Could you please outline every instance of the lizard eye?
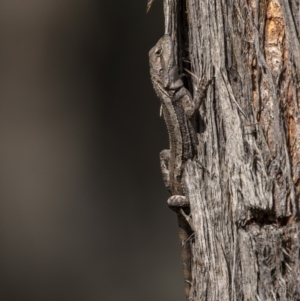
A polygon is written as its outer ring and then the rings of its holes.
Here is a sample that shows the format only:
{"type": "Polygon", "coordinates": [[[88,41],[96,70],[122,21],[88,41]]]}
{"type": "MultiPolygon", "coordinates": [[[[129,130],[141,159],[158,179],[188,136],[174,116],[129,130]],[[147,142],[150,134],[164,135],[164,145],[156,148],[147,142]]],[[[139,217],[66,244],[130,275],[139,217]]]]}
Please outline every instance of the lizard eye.
{"type": "Polygon", "coordinates": [[[156,55],[159,56],[162,54],[162,49],[160,48],[158,48],[155,52],[156,55]]]}
{"type": "Polygon", "coordinates": [[[160,69],[159,71],[159,75],[161,75],[162,76],[164,72],[163,73],[163,69],[160,69]]]}

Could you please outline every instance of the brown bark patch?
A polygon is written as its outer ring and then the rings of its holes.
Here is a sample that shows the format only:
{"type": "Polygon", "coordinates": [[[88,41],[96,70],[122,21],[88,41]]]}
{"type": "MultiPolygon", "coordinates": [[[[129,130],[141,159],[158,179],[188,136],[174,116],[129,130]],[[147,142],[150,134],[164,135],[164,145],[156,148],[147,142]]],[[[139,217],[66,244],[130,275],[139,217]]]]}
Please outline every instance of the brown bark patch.
{"type": "Polygon", "coordinates": [[[282,70],[283,62],[283,57],[285,50],[285,27],[282,14],[281,8],[279,4],[278,0],[272,0],[268,2],[267,8],[267,12],[266,17],[267,17],[265,29],[265,49],[266,61],[268,65],[274,73],[278,73],[282,70]]]}
{"type": "Polygon", "coordinates": [[[300,121],[297,115],[297,111],[295,99],[295,95],[293,93],[293,89],[292,80],[290,80],[286,93],[286,96],[284,100],[284,105],[285,119],[287,130],[287,139],[290,156],[291,160],[293,181],[295,185],[297,194],[300,195],[300,156],[299,152],[300,146],[300,121]]]}

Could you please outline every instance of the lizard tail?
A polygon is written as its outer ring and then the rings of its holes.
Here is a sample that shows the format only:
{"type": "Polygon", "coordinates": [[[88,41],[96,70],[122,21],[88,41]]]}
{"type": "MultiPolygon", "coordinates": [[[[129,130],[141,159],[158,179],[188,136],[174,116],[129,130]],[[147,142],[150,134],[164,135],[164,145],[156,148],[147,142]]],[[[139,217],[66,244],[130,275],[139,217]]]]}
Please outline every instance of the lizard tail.
{"type": "Polygon", "coordinates": [[[182,262],[183,268],[183,273],[185,285],[185,292],[186,300],[189,301],[189,296],[192,282],[191,261],[191,251],[190,242],[187,240],[189,239],[191,234],[192,234],[192,231],[188,223],[183,216],[179,213],[178,212],[177,216],[179,228],[179,232],[180,248],[182,262]]]}

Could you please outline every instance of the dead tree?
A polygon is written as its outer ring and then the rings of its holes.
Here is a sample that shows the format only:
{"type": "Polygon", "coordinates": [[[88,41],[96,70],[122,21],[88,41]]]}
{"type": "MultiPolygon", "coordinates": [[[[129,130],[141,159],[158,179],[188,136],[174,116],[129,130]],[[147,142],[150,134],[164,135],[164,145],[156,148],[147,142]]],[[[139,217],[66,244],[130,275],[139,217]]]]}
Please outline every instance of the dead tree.
{"type": "Polygon", "coordinates": [[[189,241],[192,251],[192,278],[189,299],[195,301],[231,301],[300,300],[300,238],[298,214],[300,186],[300,121],[299,117],[300,97],[300,46],[299,42],[300,18],[300,0],[164,0],[166,32],[173,35],[177,42],[177,56],[179,72],[186,73],[185,84],[192,94],[199,78],[214,77],[214,83],[209,87],[206,99],[200,106],[196,122],[198,141],[198,160],[190,160],[186,165],[184,175],[185,193],[189,200],[195,235],[189,241]],[[192,75],[184,70],[191,70],[192,75]]]}

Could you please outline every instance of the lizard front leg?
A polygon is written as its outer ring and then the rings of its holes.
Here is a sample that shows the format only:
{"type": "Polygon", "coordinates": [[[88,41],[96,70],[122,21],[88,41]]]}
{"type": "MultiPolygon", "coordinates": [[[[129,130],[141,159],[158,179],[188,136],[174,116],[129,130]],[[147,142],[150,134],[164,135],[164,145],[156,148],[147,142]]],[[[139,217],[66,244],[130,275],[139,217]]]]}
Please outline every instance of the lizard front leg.
{"type": "Polygon", "coordinates": [[[185,113],[189,119],[190,118],[191,118],[195,112],[200,106],[202,102],[206,96],[207,90],[213,79],[209,79],[209,80],[205,77],[204,77],[199,81],[197,89],[195,89],[193,98],[192,100],[190,93],[186,93],[185,91],[185,94],[182,98],[182,103],[185,113]]]}

